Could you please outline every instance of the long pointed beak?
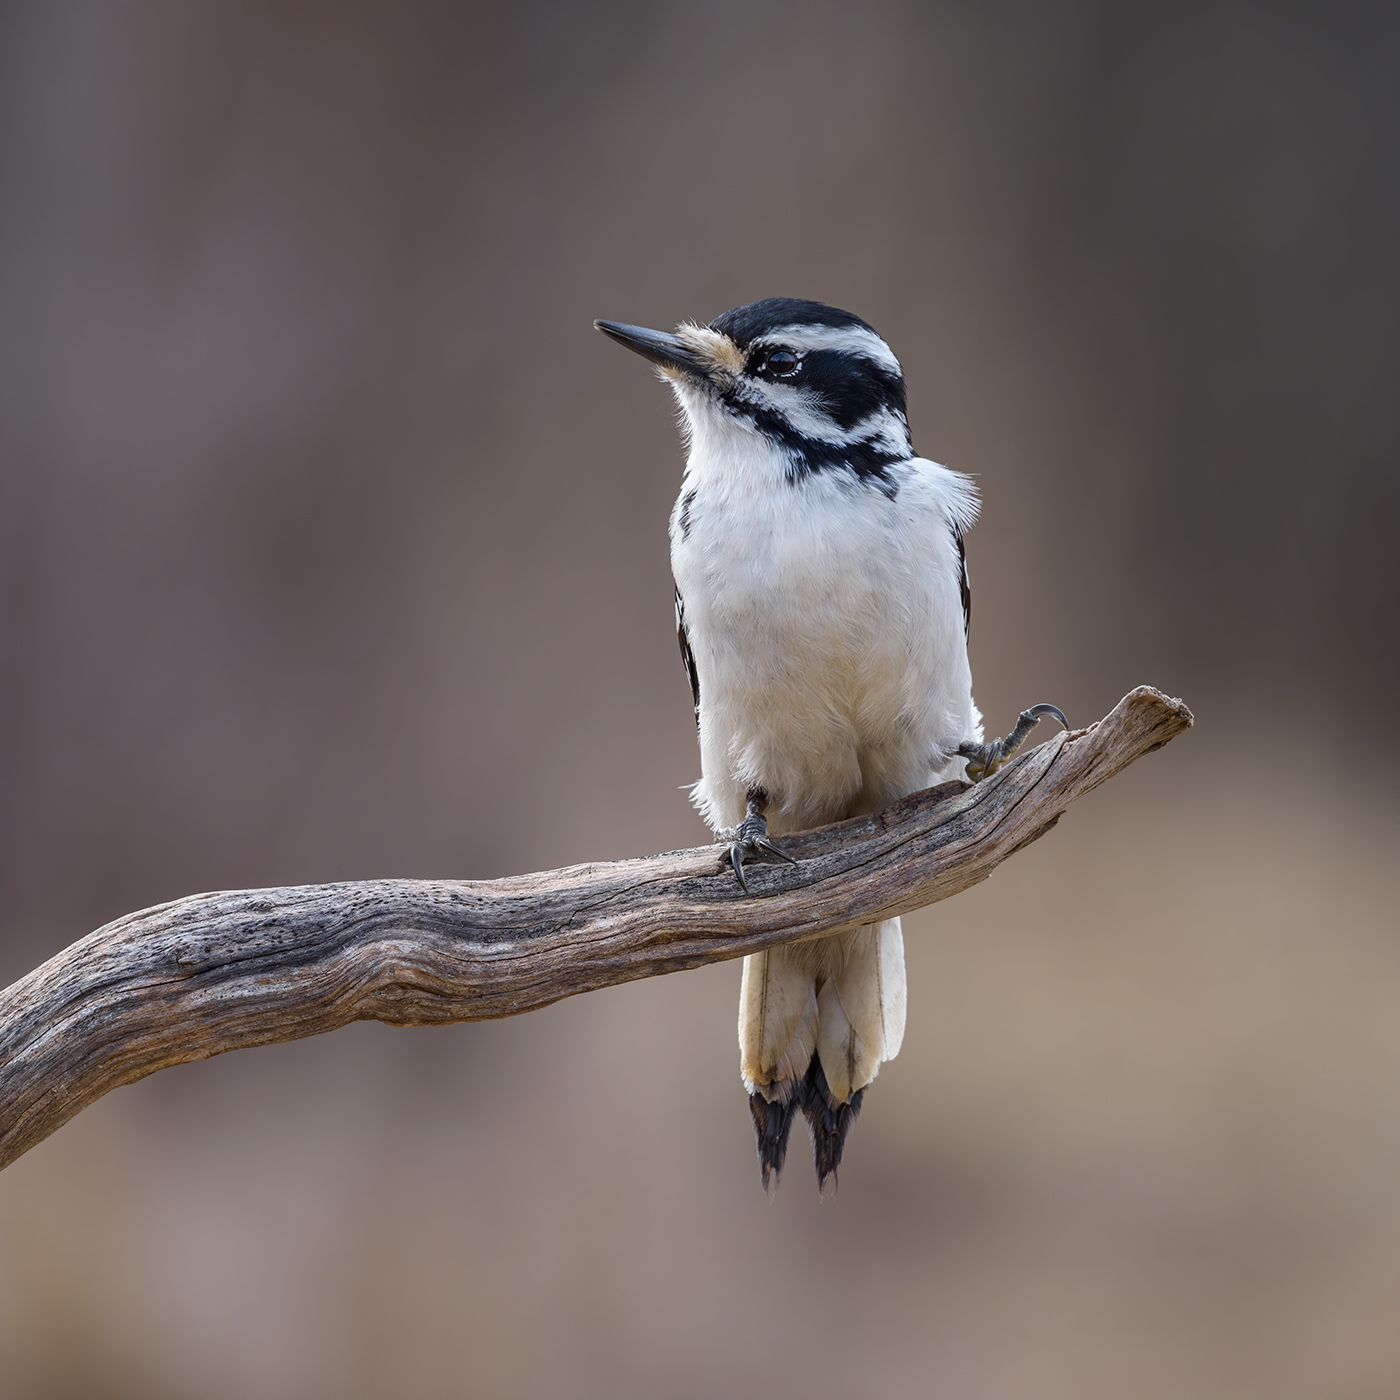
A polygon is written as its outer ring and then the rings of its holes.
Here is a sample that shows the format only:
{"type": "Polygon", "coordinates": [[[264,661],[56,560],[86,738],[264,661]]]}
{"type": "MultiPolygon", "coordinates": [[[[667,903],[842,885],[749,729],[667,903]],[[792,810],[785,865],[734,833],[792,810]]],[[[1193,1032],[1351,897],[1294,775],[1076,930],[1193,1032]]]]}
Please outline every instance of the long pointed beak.
{"type": "Polygon", "coordinates": [[[684,344],[673,334],[605,320],[594,320],[594,327],[617,342],[643,356],[661,368],[680,372],[702,378],[708,377],[708,370],[684,344]]]}

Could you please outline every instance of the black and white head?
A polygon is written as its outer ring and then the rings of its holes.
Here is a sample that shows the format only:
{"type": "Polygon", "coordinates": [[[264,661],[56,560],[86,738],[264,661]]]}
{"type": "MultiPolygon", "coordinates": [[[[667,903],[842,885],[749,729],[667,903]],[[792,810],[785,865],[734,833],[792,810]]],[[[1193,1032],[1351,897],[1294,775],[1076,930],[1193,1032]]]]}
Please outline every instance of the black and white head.
{"type": "Polygon", "coordinates": [[[789,482],[830,469],[844,469],[861,478],[884,482],[887,468],[914,456],[907,424],[905,386],[900,364],[884,340],[860,317],[810,300],[769,298],[727,311],[706,326],[683,324],[673,334],[607,321],[594,322],[598,329],[652,361],[671,384],[684,411],[695,451],[733,453],[747,442],[779,457],[789,482]]]}

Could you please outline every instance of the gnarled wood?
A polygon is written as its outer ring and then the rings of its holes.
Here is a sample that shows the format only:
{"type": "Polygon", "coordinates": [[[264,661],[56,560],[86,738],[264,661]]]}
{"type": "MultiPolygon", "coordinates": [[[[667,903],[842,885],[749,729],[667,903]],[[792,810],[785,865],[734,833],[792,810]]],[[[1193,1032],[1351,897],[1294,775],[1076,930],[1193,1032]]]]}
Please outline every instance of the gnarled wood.
{"type": "Polygon", "coordinates": [[[1090,729],[1063,734],[1019,757],[977,787],[955,782],[908,797],[879,813],[781,839],[799,864],[748,865],[746,896],[716,846],[488,881],[385,880],[194,895],[126,916],[86,936],[0,994],[0,1168],[11,1162],[101,1095],[161,1068],[237,1049],[318,1034],[364,1018],[415,1026],[512,1015],[603,986],[684,969],[876,921],[947,898],[986,878],[996,865],[1052,827],[1071,802],[1191,725],[1189,709],[1149,687],[1139,687],[1090,729]]]}

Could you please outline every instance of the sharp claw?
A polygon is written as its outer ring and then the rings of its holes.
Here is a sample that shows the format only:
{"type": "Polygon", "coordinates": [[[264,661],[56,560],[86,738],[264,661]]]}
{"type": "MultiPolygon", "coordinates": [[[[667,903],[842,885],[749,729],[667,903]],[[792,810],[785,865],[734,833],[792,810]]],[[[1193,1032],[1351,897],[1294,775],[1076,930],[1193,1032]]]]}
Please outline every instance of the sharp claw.
{"type": "Polygon", "coordinates": [[[748,888],[743,869],[740,842],[736,841],[731,846],[729,851],[731,863],[741,888],[747,893],[748,888]]]}
{"type": "Polygon", "coordinates": [[[985,743],[965,742],[958,747],[958,754],[967,759],[966,774],[970,782],[977,783],[994,774],[1018,752],[1042,717],[1054,717],[1068,732],[1069,724],[1063,713],[1057,706],[1047,703],[1039,703],[1021,712],[1016,725],[1008,736],[985,743]]]}
{"type": "Polygon", "coordinates": [[[775,846],[765,838],[760,837],[753,842],[758,848],[787,862],[794,865],[798,864],[797,860],[775,846]]]}

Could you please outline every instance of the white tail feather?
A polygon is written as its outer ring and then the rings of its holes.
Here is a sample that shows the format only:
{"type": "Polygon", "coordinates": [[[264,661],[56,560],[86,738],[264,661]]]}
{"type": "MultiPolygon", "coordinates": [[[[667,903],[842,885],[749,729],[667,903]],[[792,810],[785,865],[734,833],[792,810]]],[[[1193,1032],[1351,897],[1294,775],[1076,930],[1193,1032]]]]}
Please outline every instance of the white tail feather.
{"type": "Polygon", "coordinates": [[[793,1083],[804,1076],[816,1041],[816,1002],[812,974],[784,947],[744,958],[738,1029],[741,1054],[741,1075],[750,1093],[759,1092],[768,1098],[786,1098],[793,1083]]]}
{"type": "Polygon", "coordinates": [[[769,1099],[784,1098],[804,1075],[815,1050],[836,1102],[844,1102],[875,1078],[881,1063],[897,1055],[904,1033],[906,994],[902,933],[898,918],[829,939],[815,940],[745,958],[739,1020],[742,1077],[748,1090],[769,1099]]]}
{"type": "Polygon", "coordinates": [[[880,964],[877,928],[862,928],[847,940],[841,965],[833,969],[818,994],[818,1052],[831,1094],[837,1102],[845,1102],[877,1074],[884,1042],[880,992],[880,964]]]}
{"type": "Polygon", "coordinates": [[[887,1061],[896,1057],[901,1047],[905,1029],[906,1009],[906,976],[901,922],[898,917],[878,924],[878,959],[880,982],[880,1000],[883,1029],[883,1047],[882,1060],[887,1061]]]}

